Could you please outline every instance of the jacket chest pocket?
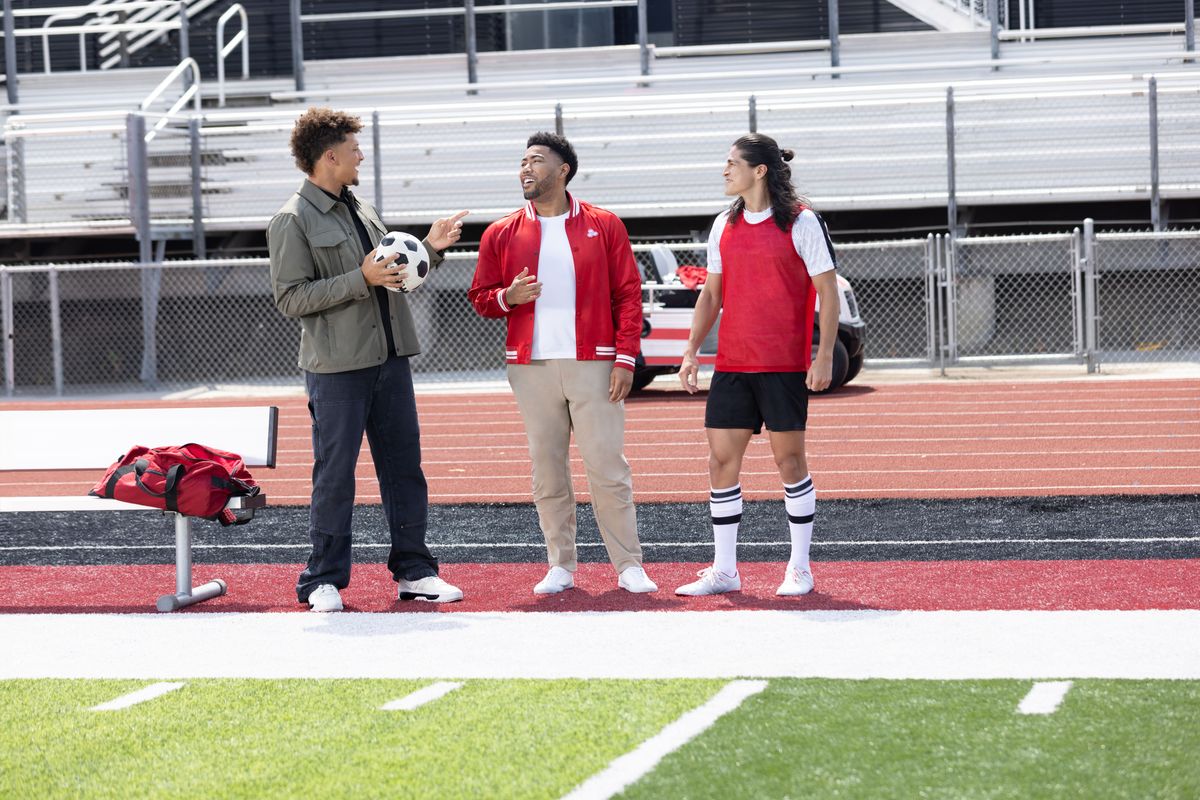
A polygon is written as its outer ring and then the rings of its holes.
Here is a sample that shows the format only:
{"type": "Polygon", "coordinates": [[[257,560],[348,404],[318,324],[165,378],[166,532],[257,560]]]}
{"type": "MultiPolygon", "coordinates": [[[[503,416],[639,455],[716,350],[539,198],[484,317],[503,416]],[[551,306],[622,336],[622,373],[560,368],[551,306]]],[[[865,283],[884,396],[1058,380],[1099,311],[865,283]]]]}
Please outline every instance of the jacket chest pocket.
{"type": "Polygon", "coordinates": [[[365,222],[369,232],[374,232],[373,240],[377,242],[380,239],[388,232],[386,227],[371,207],[364,204],[359,206],[359,216],[365,222]]]}
{"type": "Polygon", "coordinates": [[[313,233],[309,238],[314,263],[320,277],[333,277],[346,273],[359,266],[361,259],[353,251],[351,237],[341,228],[332,228],[313,233]]]}

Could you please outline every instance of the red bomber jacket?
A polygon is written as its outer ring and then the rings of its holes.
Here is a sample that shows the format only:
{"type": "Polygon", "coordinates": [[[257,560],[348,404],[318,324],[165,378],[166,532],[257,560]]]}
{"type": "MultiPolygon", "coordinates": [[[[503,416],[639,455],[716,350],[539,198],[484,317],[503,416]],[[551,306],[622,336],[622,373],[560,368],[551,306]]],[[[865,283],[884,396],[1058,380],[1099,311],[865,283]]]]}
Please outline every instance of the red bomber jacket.
{"type": "MultiPolygon", "coordinates": [[[[576,281],[576,330],[577,360],[615,360],[616,365],[633,371],[640,345],[642,318],[640,278],[624,224],[614,213],[574,199],[568,192],[569,213],[565,227],[574,262],[576,281]]],[[[532,201],[522,208],[492,223],[483,234],[475,275],[468,296],[476,311],[483,317],[507,318],[506,362],[526,365],[530,361],[536,301],[509,308],[503,294],[522,270],[528,266],[530,275],[537,276],[542,232],[532,201]]]]}

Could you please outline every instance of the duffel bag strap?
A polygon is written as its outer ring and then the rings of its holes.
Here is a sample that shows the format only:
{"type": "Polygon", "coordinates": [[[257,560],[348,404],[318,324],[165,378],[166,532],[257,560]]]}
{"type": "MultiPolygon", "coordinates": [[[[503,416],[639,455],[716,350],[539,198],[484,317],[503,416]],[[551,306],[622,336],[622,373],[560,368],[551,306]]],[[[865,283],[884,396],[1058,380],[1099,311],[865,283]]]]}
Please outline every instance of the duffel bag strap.
{"type": "Polygon", "coordinates": [[[115,469],[105,485],[103,498],[114,498],[116,486],[122,477],[136,470],[136,465],[126,465],[115,469]]]}
{"type": "Polygon", "coordinates": [[[183,464],[177,464],[170,467],[165,474],[165,484],[164,491],[160,493],[150,490],[142,481],[142,476],[149,471],[149,461],[140,458],[134,465],[136,474],[135,478],[138,488],[154,497],[164,498],[166,509],[170,511],[178,512],[178,483],[185,471],[183,464]]]}

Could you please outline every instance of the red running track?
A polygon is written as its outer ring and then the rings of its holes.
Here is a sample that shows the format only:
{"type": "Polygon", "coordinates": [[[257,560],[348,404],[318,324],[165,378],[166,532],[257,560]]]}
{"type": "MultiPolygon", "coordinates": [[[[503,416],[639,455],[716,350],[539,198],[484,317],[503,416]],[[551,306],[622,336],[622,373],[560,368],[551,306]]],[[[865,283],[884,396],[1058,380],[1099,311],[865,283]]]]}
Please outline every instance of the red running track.
{"type": "MultiPolygon", "coordinates": [[[[577,588],[558,595],[534,596],[531,588],[544,574],[545,564],[446,564],[441,575],[464,589],[464,601],[448,604],[396,601],[392,578],[381,564],[355,564],[351,586],[342,593],[348,610],[376,612],[623,611],[816,610],[1103,610],[1200,609],[1200,560],[1096,560],[1084,561],[823,562],[815,566],[817,589],[806,597],[779,598],[773,594],[782,576],[782,564],[751,562],[741,564],[743,591],[711,597],[685,598],[673,595],[674,587],[692,579],[700,564],[650,563],[645,566],[661,589],[649,595],[633,595],[617,588],[614,572],[607,564],[582,563],[576,575],[577,588]]],[[[0,566],[0,613],[112,613],[153,612],[156,598],[174,588],[174,570],[170,565],[138,566],[0,566]]],[[[302,565],[197,564],[194,577],[197,584],[219,576],[228,583],[230,594],[184,609],[188,612],[300,612],[308,609],[296,602],[293,587],[302,565]]]]}
{"type": "MultiPolygon", "coordinates": [[[[956,498],[998,496],[1200,493],[1200,379],[1108,380],[1005,384],[933,384],[857,386],[811,401],[808,440],[810,467],[823,498],[956,498]]],[[[418,395],[424,458],[432,503],[530,501],[529,461],[523,427],[512,395],[418,395]]],[[[708,492],[707,453],[703,428],[704,395],[654,391],[627,401],[626,452],[634,471],[635,499],[639,502],[704,501],[708,492]]],[[[178,403],[209,406],[255,404],[280,406],[279,467],[255,471],[273,505],[304,505],[309,502],[311,461],[309,422],[303,397],[178,403]]],[[[0,474],[0,496],[86,493],[98,476],[90,472],[10,472],[0,474]]],[[[779,482],[765,435],[753,438],[743,467],[743,491],[749,499],[778,499],[779,482]]],[[[358,473],[358,503],[381,501],[365,443],[358,473]]],[[[137,407],[141,403],[9,403],[6,408],[137,407]]],[[[588,499],[581,461],[573,450],[576,495],[588,499]]]]}

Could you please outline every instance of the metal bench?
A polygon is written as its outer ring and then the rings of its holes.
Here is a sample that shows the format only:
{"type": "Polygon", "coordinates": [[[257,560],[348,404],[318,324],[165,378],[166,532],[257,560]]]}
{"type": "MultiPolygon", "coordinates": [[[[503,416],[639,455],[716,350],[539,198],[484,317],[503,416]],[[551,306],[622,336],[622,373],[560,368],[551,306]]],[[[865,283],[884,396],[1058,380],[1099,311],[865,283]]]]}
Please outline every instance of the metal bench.
{"type": "MultiPolygon", "coordinates": [[[[196,442],[241,455],[248,467],[275,467],[279,408],[271,406],[248,407],[195,407],[116,409],[0,410],[0,471],[97,469],[97,481],[104,470],[135,445],[162,446],[196,442]]],[[[193,529],[192,518],[173,512],[161,512],[173,515],[176,540],[176,592],[158,597],[157,610],[171,611],[227,593],[227,584],[218,578],[193,588],[191,550],[193,529]]],[[[91,511],[148,511],[148,507],[80,494],[76,496],[48,496],[0,497],[0,512],[21,513],[91,511]]],[[[266,496],[262,492],[254,497],[232,497],[226,508],[253,513],[266,505],[266,496]]]]}

